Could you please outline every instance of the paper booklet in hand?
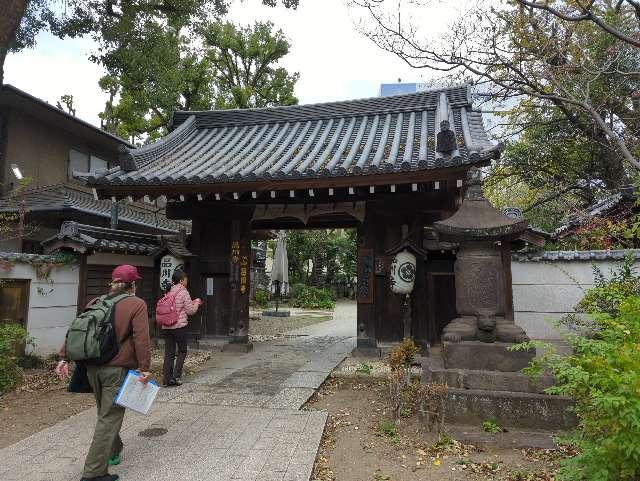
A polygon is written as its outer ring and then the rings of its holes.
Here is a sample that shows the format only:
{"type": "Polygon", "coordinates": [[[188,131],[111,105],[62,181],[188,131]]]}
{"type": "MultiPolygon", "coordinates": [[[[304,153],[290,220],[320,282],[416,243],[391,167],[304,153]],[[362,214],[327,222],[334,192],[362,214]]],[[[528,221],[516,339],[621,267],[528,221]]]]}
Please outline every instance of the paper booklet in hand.
{"type": "Polygon", "coordinates": [[[145,415],[149,412],[150,408],[154,401],[159,390],[159,386],[155,382],[150,380],[145,384],[138,380],[142,373],[130,369],[114,401],[118,405],[132,410],[145,415]]]}

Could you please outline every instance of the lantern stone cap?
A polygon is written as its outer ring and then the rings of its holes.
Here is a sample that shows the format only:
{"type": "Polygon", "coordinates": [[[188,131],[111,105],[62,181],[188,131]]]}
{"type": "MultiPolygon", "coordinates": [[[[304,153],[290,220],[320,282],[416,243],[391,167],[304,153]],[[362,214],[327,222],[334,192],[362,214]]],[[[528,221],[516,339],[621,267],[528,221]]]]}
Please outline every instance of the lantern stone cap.
{"type": "Polygon", "coordinates": [[[446,220],[435,222],[434,227],[441,236],[458,241],[507,240],[516,238],[528,228],[528,221],[521,219],[515,219],[505,215],[494,207],[485,197],[483,193],[480,169],[471,168],[468,173],[466,183],[467,189],[461,206],[455,214],[446,220]]]}

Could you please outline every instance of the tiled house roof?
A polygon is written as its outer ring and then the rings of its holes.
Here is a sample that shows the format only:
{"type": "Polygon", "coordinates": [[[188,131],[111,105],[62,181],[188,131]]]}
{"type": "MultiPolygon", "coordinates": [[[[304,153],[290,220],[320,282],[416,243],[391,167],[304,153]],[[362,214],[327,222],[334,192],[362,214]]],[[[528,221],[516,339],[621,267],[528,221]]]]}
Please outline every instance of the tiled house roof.
{"type": "Polygon", "coordinates": [[[256,109],[218,111],[174,112],[171,133],[157,142],[137,149],[124,149],[120,157],[120,166],[101,174],[77,174],[96,187],[110,185],[144,185],[217,184],[230,181],[250,182],[263,180],[300,179],[418,171],[462,166],[485,162],[499,155],[501,147],[490,142],[483,125],[481,113],[472,108],[469,84],[458,87],[394,96],[329,103],[256,109]],[[442,120],[448,120],[455,136],[453,149],[444,152],[436,146],[442,120]]]}
{"type": "Polygon", "coordinates": [[[64,247],[68,247],[81,252],[103,252],[145,255],[153,255],[165,246],[170,244],[169,250],[178,257],[187,257],[192,255],[186,248],[183,241],[177,236],[164,236],[97,227],[67,221],[62,224],[60,232],[54,236],[42,242],[45,249],[49,251],[64,247]]]}
{"type": "MultiPolygon", "coordinates": [[[[111,200],[96,200],[90,190],[84,187],[73,184],[58,184],[48,186],[25,189],[21,195],[28,212],[39,212],[72,210],[105,218],[111,217],[111,200]]],[[[164,213],[154,206],[147,206],[140,203],[131,203],[121,202],[118,215],[119,221],[156,229],[170,233],[176,233],[186,228],[187,224],[168,219],[164,213]]],[[[16,210],[16,198],[4,197],[0,199],[0,212],[11,212],[16,210]]]]}

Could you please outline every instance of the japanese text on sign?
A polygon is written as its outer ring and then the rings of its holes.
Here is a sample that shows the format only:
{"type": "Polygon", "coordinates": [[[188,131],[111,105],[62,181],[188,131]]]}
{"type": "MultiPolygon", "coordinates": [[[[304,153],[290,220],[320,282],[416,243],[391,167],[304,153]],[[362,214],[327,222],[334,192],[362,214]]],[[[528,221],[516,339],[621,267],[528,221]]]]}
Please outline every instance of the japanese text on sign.
{"type": "Polygon", "coordinates": [[[373,251],[369,249],[361,249],[359,252],[358,264],[357,289],[358,302],[365,303],[373,303],[373,285],[374,263],[374,258],[373,251]]]}
{"type": "Polygon", "coordinates": [[[245,294],[247,290],[249,275],[249,266],[248,268],[249,262],[247,256],[242,256],[240,262],[240,290],[241,294],[245,294]]]}
{"type": "Polygon", "coordinates": [[[240,254],[240,242],[236,240],[232,242],[231,247],[231,259],[233,263],[238,263],[240,254]]]}
{"type": "Polygon", "coordinates": [[[161,258],[160,265],[160,285],[163,290],[169,290],[172,286],[172,277],[175,270],[184,268],[182,260],[177,258],[170,255],[166,255],[161,258]]]}

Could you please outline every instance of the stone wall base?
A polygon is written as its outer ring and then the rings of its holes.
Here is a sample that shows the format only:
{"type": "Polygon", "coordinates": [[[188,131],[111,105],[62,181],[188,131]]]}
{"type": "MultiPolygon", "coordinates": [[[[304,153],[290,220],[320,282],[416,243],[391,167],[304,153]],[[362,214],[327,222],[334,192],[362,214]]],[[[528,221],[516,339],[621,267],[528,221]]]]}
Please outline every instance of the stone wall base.
{"type": "Polygon", "coordinates": [[[532,429],[568,430],[576,426],[577,420],[574,414],[567,410],[573,405],[571,398],[533,393],[527,393],[450,388],[446,400],[445,423],[454,423],[480,425],[487,420],[495,421],[501,427],[525,428],[532,429]]]}

